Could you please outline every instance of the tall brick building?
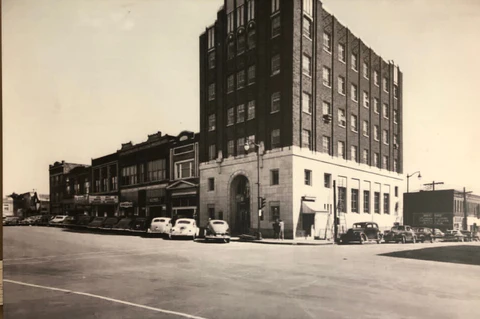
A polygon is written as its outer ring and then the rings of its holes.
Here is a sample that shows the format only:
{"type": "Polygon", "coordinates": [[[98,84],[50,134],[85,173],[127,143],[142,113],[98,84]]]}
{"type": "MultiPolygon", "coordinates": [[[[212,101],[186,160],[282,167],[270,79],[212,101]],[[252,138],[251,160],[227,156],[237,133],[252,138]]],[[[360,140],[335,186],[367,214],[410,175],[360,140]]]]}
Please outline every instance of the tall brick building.
{"type": "Polygon", "coordinates": [[[260,221],[262,232],[268,236],[273,219],[282,218],[286,225],[286,236],[292,238],[306,235],[319,236],[324,232],[333,204],[333,181],[337,181],[339,210],[344,214],[345,227],[356,221],[374,220],[385,228],[401,218],[402,160],[402,73],[394,63],[383,59],[324,9],[321,2],[316,0],[227,0],[217,13],[217,20],[200,35],[200,209],[202,221],[209,217],[222,217],[230,223],[234,233],[255,229],[257,224],[257,161],[255,147],[251,147],[247,155],[244,146],[245,142],[258,144],[260,157],[260,195],[268,201],[260,221]]]}

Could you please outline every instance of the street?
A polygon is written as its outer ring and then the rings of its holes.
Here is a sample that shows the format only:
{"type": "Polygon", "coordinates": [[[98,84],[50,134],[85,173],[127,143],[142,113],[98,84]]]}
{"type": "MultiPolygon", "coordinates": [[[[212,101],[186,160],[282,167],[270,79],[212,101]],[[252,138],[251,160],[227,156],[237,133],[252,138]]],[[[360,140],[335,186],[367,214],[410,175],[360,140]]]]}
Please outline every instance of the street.
{"type": "Polygon", "coordinates": [[[221,244],[186,241],[172,241],[156,238],[75,232],[49,227],[4,227],[4,304],[5,318],[281,318],[476,318],[479,313],[478,302],[480,298],[480,243],[379,244],[335,246],[298,246],[264,245],[240,242],[221,244]]]}

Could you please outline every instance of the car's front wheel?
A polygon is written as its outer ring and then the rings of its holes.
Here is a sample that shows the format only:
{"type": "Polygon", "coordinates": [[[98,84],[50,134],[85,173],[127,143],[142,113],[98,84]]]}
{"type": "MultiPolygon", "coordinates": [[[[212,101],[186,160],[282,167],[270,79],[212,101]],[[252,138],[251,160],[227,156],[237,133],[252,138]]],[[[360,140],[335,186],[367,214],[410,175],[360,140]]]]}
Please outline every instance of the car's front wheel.
{"type": "Polygon", "coordinates": [[[417,241],[416,237],[413,237],[412,242],[415,244],[417,241]]]}
{"type": "Polygon", "coordinates": [[[366,240],[367,240],[365,235],[363,233],[360,237],[360,243],[363,244],[364,244],[366,240]]]}
{"type": "Polygon", "coordinates": [[[406,243],[406,237],[404,236],[402,236],[401,243],[404,244],[406,243]]]}

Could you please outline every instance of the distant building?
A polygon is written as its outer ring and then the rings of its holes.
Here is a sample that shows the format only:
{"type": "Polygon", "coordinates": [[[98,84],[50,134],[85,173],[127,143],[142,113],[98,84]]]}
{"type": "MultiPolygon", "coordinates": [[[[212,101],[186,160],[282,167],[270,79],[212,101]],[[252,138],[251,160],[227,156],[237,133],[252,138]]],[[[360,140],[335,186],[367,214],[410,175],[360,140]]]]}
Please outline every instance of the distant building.
{"type": "Polygon", "coordinates": [[[424,191],[403,194],[404,208],[404,224],[415,226],[420,226],[437,228],[442,230],[457,229],[465,229],[472,230],[476,227],[480,227],[480,195],[468,194],[464,197],[463,192],[452,189],[446,190],[424,191]]]}
{"type": "Polygon", "coordinates": [[[92,159],[92,164],[90,181],[92,181],[91,190],[82,193],[86,196],[85,200],[87,201],[89,210],[93,216],[106,216],[110,217],[119,215],[119,170],[118,151],[98,158],[92,159]]]}
{"type": "Polygon", "coordinates": [[[15,216],[24,218],[30,216],[44,214],[48,214],[49,210],[49,202],[48,195],[41,195],[34,192],[27,192],[25,193],[19,193],[21,194],[13,193],[9,195],[4,200],[4,217],[7,211],[8,216],[15,216]]]}
{"type": "Polygon", "coordinates": [[[2,203],[3,201],[3,217],[14,216],[13,199],[10,197],[4,197],[2,203]]]}

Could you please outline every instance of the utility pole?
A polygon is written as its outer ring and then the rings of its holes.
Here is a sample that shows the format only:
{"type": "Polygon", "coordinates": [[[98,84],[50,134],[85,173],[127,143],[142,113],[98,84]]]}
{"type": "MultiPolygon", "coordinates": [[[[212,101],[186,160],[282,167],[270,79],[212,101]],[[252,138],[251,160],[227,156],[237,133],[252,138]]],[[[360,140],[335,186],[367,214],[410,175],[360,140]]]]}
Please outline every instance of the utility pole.
{"type": "Polygon", "coordinates": [[[437,182],[433,181],[432,183],[427,183],[423,185],[426,186],[432,186],[433,189],[431,190],[435,191],[435,185],[440,185],[445,183],[443,182],[437,182]]]}
{"type": "Polygon", "coordinates": [[[467,208],[467,194],[469,194],[473,192],[471,191],[467,192],[465,187],[463,188],[463,192],[457,192],[463,195],[463,202],[464,214],[462,226],[463,230],[468,230],[468,226],[467,219],[468,215],[467,208]]]}

